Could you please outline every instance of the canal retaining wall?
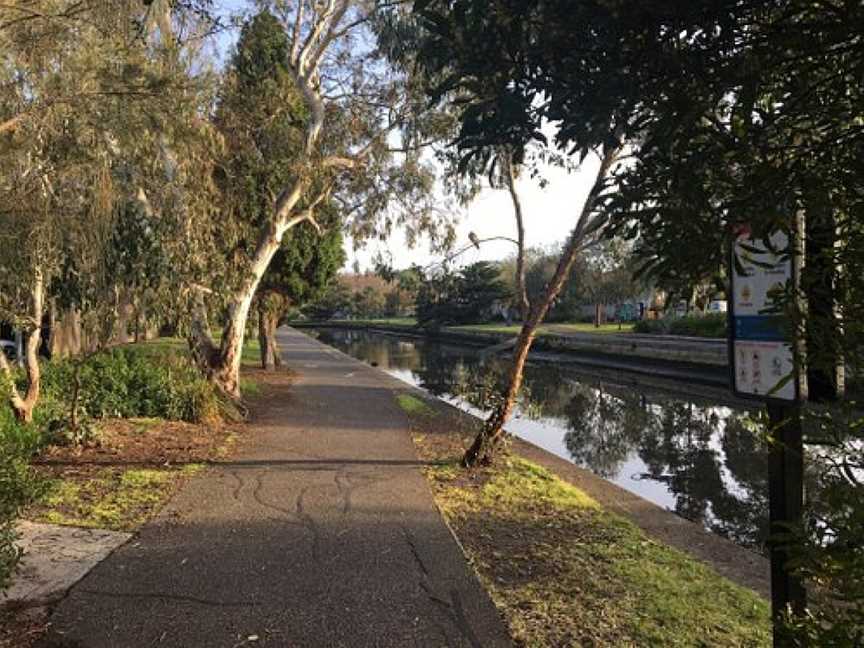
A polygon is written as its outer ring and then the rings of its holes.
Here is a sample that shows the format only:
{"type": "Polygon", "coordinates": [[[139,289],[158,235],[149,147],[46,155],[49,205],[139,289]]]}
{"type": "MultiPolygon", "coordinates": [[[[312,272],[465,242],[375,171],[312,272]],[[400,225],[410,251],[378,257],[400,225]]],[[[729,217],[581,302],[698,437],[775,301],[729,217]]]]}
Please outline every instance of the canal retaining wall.
{"type": "MultiPolygon", "coordinates": [[[[564,333],[544,332],[534,341],[533,350],[547,352],[593,354],[619,358],[638,359],[650,362],[660,361],[717,368],[728,368],[728,354],[726,340],[675,336],[627,334],[564,333]]],[[[432,330],[404,324],[379,324],[361,321],[323,321],[319,322],[296,322],[291,325],[297,328],[316,328],[325,327],[361,330],[435,339],[480,347],[490,347],[512,339],[513,333],[488,331],[473,331],[448,327],[432,330]]]]}

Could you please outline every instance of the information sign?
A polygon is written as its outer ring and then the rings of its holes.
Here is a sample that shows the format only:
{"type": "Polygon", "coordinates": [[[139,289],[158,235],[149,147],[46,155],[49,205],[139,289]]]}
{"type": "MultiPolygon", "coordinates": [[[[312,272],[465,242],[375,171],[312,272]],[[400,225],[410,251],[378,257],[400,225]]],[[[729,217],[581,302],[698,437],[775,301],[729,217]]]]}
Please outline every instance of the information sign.
{"type": "Polygon", "coordinates": [[[751,232],[743,227],[739,232],[733,247],[731,263],[730,342],[730,363],[733,373],[733,389],[736,395],[789,402],[798,400],[798,383],[793,374],[795,369],[793,348],[790,340],[788,323],[782,315],[770,312],[772,291],[783,291],[787,283],[794,281],[793,259],[789,252],[789,239],[787,233],[779,232],[772,235],[768,242],[751,238],[751,232]]]}

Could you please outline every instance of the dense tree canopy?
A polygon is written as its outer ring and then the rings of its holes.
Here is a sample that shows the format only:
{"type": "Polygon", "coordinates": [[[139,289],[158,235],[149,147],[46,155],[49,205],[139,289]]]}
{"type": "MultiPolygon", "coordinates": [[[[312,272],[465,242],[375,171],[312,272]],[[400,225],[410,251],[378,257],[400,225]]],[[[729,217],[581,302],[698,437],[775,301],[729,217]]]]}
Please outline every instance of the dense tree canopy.
{"type": "Polygon", "coordinates": [[[482,322],[487,321],[493,316],[494,309],[507,306],[511,296],[511,290],[500,278],[500,270],[495,265],[481,261],[465,267],[455,272],[445,270],[430,277],[421,283],[417,296],[417,319],[421,326],[434,327],[482,322]]]}

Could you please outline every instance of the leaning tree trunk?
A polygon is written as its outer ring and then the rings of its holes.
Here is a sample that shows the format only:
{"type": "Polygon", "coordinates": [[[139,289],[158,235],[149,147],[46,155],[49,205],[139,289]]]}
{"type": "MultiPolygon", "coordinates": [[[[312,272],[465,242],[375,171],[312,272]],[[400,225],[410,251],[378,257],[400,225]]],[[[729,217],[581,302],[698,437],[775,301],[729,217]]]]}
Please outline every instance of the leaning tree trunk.
{"type": "Polygon", "coordinates": [[[38,358],[38,354],[41,343],[41,333],[43,313],[44,289],[44,281],[41,269],[37,268],[34,273],[33,284],[31,292],[31,312],[29,318],[29,327],[24,357],[27,382],[26,393],[22,396],[15,384],[14,376],[4,353],[0,349],[0,369],[8,382],[9,402],[17,419],[24,423],[32,422],[34,410],[39,398],[41,385],[41,376],[38,358]]]}
{"type": "Polygon", "coordinates": [[[515,347],[507,383],[500,404],[494,407],[474,441],[463,456],[463,466],[473,467],[481,463],[490,463],[501,438],[505,426],[513,412],[522,383],[525,364],[538,328],[565,284],[579,253],[596,238],[608,219],[603,212],[591,217],[597,202],[603,191],[607,174],[617,157],[618,148],[610,147],[604,154],[594,182],[553,276],[541,298],[532,307],[528,319],[524,322],[515,347]]]}
{"type": "MultiPolygon", "coordinates": [[[[246,325],[252,302],[263,275],[280,245],[283,235],[295,225],[307,221],[321,231],[313,217],[314,208],[328,196],[329,189],[324,190],[311,200],[305,195],[311,184],[311,171],[332,168],[355,168],[358,158],[328,156],[321,159],[318,155],[318,143],[325,121],[326,110],[321,94],[319,66],[335,39],[345,34],[350,27],[340,30],[339,26],[354,3],[344,1],[339,3],[329,2],[327,10],[310,19],[312,23],[310,34],[301,38],[302,26],[304,22],[302,3],[298,6],[287,64],[295,85],[300,89],[309,116],[305,128],[305,141],[298,165],[303,168],[298,177],[281,191],[274,206],[272,219],[264,228],[252,257],[252,262],[247,277],[229,299],[227,317],[219,347],[215,347],[202,325],[194,324],[192,346],[198,360],[205,363],[202,368],[213,383],[234,399],[240,399],[239,370],[246,325]],[[302,198],[307,206],[301,213],[294,212],[302,198]]],[[[359,157],[366,155],[371,148],[367,147],[359,157]]]]}

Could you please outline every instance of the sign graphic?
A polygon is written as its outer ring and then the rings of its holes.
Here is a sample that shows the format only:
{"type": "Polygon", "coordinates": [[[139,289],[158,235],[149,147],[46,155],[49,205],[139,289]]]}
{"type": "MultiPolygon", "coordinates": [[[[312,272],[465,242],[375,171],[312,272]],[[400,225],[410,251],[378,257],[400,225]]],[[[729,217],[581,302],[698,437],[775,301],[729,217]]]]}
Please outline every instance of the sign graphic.
{"type": "Polygon", "coordinates": [[[731,282],[732,300],[730,314],[730,343],[732,347],[730,355],[733,374],[733,389],[736,395],[794,401],[798,398],[797,380],[786,378],[793,376],[794,368],[793,350],[784,315],[770,312],[773,292],[785,290],[786,284],[793,281],[793,264],[789,249],[789,236],[783,232],[775,232],[767,242],[750,238],[750,230],[745,228],[740,231],[732,252],[731,267],[731,282]]]}

